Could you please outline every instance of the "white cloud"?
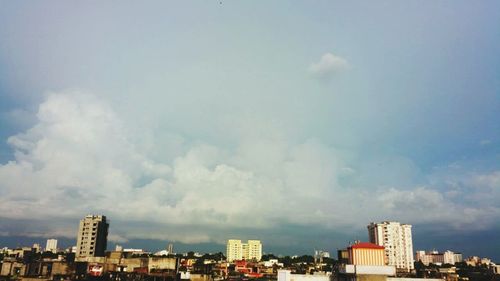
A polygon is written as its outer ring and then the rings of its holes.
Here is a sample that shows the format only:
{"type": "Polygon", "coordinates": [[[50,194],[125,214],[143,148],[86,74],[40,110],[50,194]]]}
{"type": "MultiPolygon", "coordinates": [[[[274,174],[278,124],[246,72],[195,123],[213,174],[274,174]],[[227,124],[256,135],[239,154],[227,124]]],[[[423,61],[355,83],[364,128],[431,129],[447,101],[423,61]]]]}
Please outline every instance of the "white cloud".
{"type": "MultiPolygon", "coordinates": [[[[491,204],[481,209],[452,202],[439,190],[428,187],[419,187],[412,190],[373,186],[357,187],[341,182],[351,177],[363,177],[372,168],[366,167],[361,170],[347,160],[349,154],[326,145],[317,139],[311,138],[295,144],[276,134],[268,136],[260,134],[246,136],[231,149],[200,142],[192,143],[178,156],[152,161],[159,149],[144,145],[140,136],[129,133],[141,131],[128,127],[109,105],[92,95],[78,92],[50,94],[39,107],[36,124],[25,132],[10,137],[8,141],[15,151],[15,160],[0,166],[0,213],[4,218],[26,220],[74,221],[74,225],[66,224],[56,227],[55,231],[35,229],[39,224],[23,229],[24,235],[58,234],[69,237],[75,233],[78,219],[89,213],[105,213],[112,221],[110,240],[121,242],[134,238],[166,239],[187,242],[223,241],[232,229],[272,229],[281,224],[290,224],[327,227],[332,229],[342,226],[361,228],[371,220],[387,219],[397,212],[399,219],[406,222],[470,224],[491,224],[491,220],[479,220],[487,209],[493,219],[499,216],[498,208],[491,204]]],[[[409,163],[399,170],[397,166],[390,166],[391,173],[413,174],[407,171],[414,166],[409,163]]],[[[497,176],[477,178],[482,183],[495,185],[497,176]]],[[[185,145],[175,142],[166,142],[176,147],[185,145]]],[[[147,143],[155,133],[147,132],[147,143]]],[[[370,182],[367,176],[359,185],[370,182]]]]}
{"type": "Polygon", "coordinates": [[[476,176],[474,180],[475,184],[475,185],[480,186],[489,187],[489,188],[498,190],[500,193],[500,171],[493,171],[493,172],[485,174],[480,174],[476,176]]]}
{"type": "Polygon", "coordinates": [[[308,69],[309,72],[315,76],[321,78],[326,78],[346,69],[350,66],[347,60],[341,57],[335,55],[331,53],[325,53],[321,58],[319,62],[311,64],[308,69]]]}

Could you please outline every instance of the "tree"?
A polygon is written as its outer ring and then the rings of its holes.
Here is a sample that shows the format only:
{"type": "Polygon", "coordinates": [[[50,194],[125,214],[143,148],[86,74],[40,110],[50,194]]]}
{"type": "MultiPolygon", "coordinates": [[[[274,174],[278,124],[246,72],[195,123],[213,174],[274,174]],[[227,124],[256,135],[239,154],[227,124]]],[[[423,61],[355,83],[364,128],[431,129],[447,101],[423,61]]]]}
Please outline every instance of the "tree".
{"type": "Polygon", "coordinates": [[[268,254],[262,255],[262,259],[260,260],[265,261],[269,261],[271,259],[278,259],[278,257],[271,253],[272,254],[268,254]]]}

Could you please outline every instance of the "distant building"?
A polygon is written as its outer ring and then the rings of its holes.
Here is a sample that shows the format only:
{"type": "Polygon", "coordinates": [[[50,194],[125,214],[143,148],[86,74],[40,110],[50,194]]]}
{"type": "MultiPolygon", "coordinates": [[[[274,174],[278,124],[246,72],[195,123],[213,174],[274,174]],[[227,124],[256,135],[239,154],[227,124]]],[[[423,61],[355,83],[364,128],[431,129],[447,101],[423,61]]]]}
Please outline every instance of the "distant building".
{"type": "MultiPolygon", "coordinates": [[[[262,257],[262,245],[260,240],[248,240],[247,245],[248,245],[248,249],[247,251],[243,251],[243,258],[247,260],[253,260],[260,261],[262,257]]],[[[243,244],[241,245],[246,245],[244,244],[243,244]]]]}
{"type": "Polygon", "coordinates": [[[105,216],[99,215],[88,215],[80,221],[78,232],[76,258],[95,257],[101,257],[105,256],[105,252],[107,247],[107,240],[109,224],[108,223],[105,216]]]}
{"type": "Polygon", "coordinates": [[[45,251],[55,253],[57,253],[57,239],[48,239],[46,243],[45,251]]]}
{"type": "Polygon", "coordinates": [[[227,261],[230,262],[237,260],[255,260],[260,261],[262,257],[262,245],[260,240],[248,240],[247,243],[242,243],[241,240],[233,239],[229,239],[227,243],[226,253],[227,261]]]}
{"type": "Polygon", "coordinates": [[[229,239],[227,243],[226,253],[227,261],[231,262],[235,260],[242,260],[242,245],[241,240],[233,239],[229,239]]]}
{"type": "Polygon", "coordinates": [[[166,250],[160,250],[162,251],[155,252],[154,255],[157,256],[168,256],[169,254],[170,253],[166,250]]]}
{"type": "Polygon", "coordinates": [[[393,222],[386,221],[379,223],[372,223],[368,226],[368,230],[370,242],[380,246],[384,246],[387,264],[395,266],[396,269],[408,272],[415,268],[414,267],[412,234],[411,230],[412,226],[407,224],[401,224],[398,222],[393,222]]]}
{"type": "Polygon", "coordinates": [[[171,243],[169,243],[166,250],[168,251],[168,254],[173,254],[174,252],[173,244],[171,243]]]}
{"type": "Polygon", "coordinates": [[[284,266],[282,262],[281,264],[278,259],[269,259],[268,261],[264,261],[263,263],[264,267],[273,267],[275,265],[279,267],[283,267],[284,266]]]}
{"type": "Polygon", "coordinates": [[[314,255],[315,264],[316,263],[323,263],[323,259],[326,258],[330,258],[330,253],[327,251],[319,250],[315,250],[314,255]]]}
{"type": "Polygon", "coordinates": [[[474,266],[483,265],[487,265],[491,264],[491,259],[487,258],[481,258],[477,256],[471,256],[464,260],[465,261],[467,265],[474,266]]]}
{"type": "Polygon", "coordinates": [[[120,245],[115,245],[115,251],[118,252],[122,252],[123,251],[123,247],[120,245]]]}
{"type": "Polygon", "coordinates": [[[142,249],[134,248],[125,248],[124,247],[123,252],[132,253],[141,254],[146,252],[142,249]]]}
{"type": "Polygon", "coordinates": [[[434,264],[438,265],[447,264],[454,264],[462,261],[462,254],[460,253],[455,253],[451,251],[446,251],[443,253],[441,253],[435,250],[433,251],[428,251],[428,252],[420,250],[416,252],[415,260],[421,262],[425,265],[434,264]]]}
{"type": "Polygon", "coordinates": [[[34,249],[35,253],[37,253],[41,252],[41,248],[40,244],[36,243],[34,243],[32,247],[34,249]]]}
{"type": "Polygon", "coordinates": [[[349,254],[347,249],[339,249],[337,252],[337,258],[339,263],[343,264],[347,264],[349,261],[349,254]]]}

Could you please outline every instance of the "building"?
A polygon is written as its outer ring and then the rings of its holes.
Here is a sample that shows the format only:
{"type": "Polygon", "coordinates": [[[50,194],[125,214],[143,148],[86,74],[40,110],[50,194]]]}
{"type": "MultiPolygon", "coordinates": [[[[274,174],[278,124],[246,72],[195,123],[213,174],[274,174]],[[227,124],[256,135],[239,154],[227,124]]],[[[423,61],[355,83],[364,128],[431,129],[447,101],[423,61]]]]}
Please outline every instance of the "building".
{"type": "Polygon", "coordinates": [[[326,258],[330,258],[330,253],[327,251],[319,250],[315,250],[314,253],[314,257],[315,263],[323,263],[323,259],[326,258]]]}
{"type": "Polygon", "coordinates": [[[477,256],[471,256],[464,260],[467,265],[473,266],[484,265],[488,265],[491,263],[491,259],[487,258],[481,258],[477,256]]]}
{"type": "MultiPolygon", "coordinates": [[[[246,244],[247,246],[247,250],[242,252],[243,258],[243,259],[248,260],[253,260],[260,261],[262,257],[262,245],[260,241],[261,240],[249,240],[246,244]]],[[[245,244],[242,244],[242,246],[245,245],[245,244]]]]}
{"type": "Polygon", "coordinates": [[[426,252],[427,251],[424,251],[420,250],[416,252],[415,260],[418,261],[422,262],[423,264],[427,266],[430,264],[442,265],[443,264],[450,264],[454,265],[455,263],[463,261],[462,260],[462,254],[460,253],[455,253],[449,250],[442,253],[439,252],[435,250],[426,252]]]}
{"type": "Polygon", "coordinates": [[[226,255],[228,263],[229,262],[231,262],[235,260],[242,260],[242,245],[241,240],[233,239],[229,239],[227,243],[226,255]]]}
{"type": "Polygon", "coordinates": [[[172,243],[169,243],[167,247],[168,254],[172,255],[173,253],[174,255],[174,250],[173,245],[172,243]]]}
{"type": "Polygon", "coordinates": [[[57,239],[48,239],[46,243],[45,251],[48,252],[57,253],[57,239]]]}
{"type": "Polygon", "coordinates": [[[339,249],[337,252],[337,258],[339,263],[343,264],[347,264],[349,261],[348,255],[348,250],[346,249],[339,249]]]}
{"type": "Polygon", "coordinates": [[[379,223],[372,223],[368,226],[368,230],[370,242],[385,247],[386,264],[395,266],[397,270],[408,272],[414,269],[413,249],[412,236],[411,230],[412,226],[407,224],[401,224],[398,222],[393,222],[386,221],[379,223]]]}
{"type": "Polygon", "coordinates": [[[77,240],[77,247],[76,256],[77,258],[96,257],[104,257],[107,246],[107,240],[109,224],[108,223],[105,216],[99,215],[88,215],[80,221],[77,240]]]}
{"type": "Polygon", "coordinates": [[[347,255],[347,263],[341,263],[335,271],[336,273],[334,280],[341,281],[369,280],[384,281],[386,280],[388,276],[395,276],[396,272],[395,266],[387,265],[386,262],[385,247],[372,243],[362,242],[358,242],[353,245],[349,246],[346,251],[347,255]]]}
{"type": "Polygon", "coordinates": [[[32,247],[33,250],[34,248],[35,253],[37,253],[41,252],[41,248],[40,244],[36,243],[34,243],[32,247]]]}
{"type": "Polygon", "coordinates": [[[237,260],[253,260],[260,261],[262,257],[262,245],[260,240],[248,240],[247,243],[242,243],[242,240],[233,239],[229,239],[227,243],[226,253],[227,261],[230,262],[237,260]]]}
{"type": "Polygon", "coordinates": [[[355,244],[348,247],[348,263],[354,265],[386,266],[385,257],[385,252],[384,247],[371,243],[364,242],[360,242],[355,244]]]}
{"type": "Polygon", "coordinates": [[[292,275],[291,270],[278,270],[277,277],[277,281],[331,281],[331,276],[328,272],[328,274],[318,274],[314,275],[306,274],[293,274],[292,275]]]}
{"type": "Polygon", "coordinates": [[[494,264],[496,265],[490,265],[491,270],[493,274],[500,275],[500,265],[498,265],[494,264]]]}

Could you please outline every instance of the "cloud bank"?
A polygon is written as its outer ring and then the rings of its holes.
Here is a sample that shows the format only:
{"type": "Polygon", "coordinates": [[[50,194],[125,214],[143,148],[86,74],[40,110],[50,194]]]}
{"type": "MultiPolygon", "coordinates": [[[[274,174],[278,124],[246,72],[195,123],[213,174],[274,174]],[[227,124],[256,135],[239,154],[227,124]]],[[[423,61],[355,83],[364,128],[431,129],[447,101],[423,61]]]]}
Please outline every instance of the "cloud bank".
{"type": "MultiPolygon", "coordinates": [[[[166,146],[145,150],[147,137],[141,138],[107,102],[89,93],[73,92],[51,93],[39,106],[35,124],[28,130],[10,137],[8,142],[15,152],[15,160],[0,166],[0,213],[2,217],[17,220],[33,220],[42,222],[65,221],[53,229],[39,230],[40,223],[18,229],[7,224],[0,225],[6,233],[28,235],[62,236],[69,237],[76,235],[77,220],[88,213],[102,213],[112,219],[112,238],[118,242],[133,238],[163,239],[188,243],[209,242],[222,243],[230,233],[267,231],[291,225],[346,231],[362,229],[371,220],[397,219],[408,223],[443,224],[453,228],[468,226],[483,228],[494,225],[500,217],[500,211],[496,199],[500,198],[499,171],[463,176],[454,186],[445,180],[450,171],[436,173],[433,181],[423,185],[407,186],[376,185],[362,179],[367,175],[352,159],[353,151],[335,148],[313,137],[297,143],[290,142],[276,135],[249,137],[240,141],[232,148],[200,141],[182,144],[187,148],[176,157],[157,157],[156,151],[176,148],[166,146]],[[474,201],[462,200],[466,195],[474,201]]],[[[397,168],[392,168],[384,173],[398,173],[397,168]]]]}

